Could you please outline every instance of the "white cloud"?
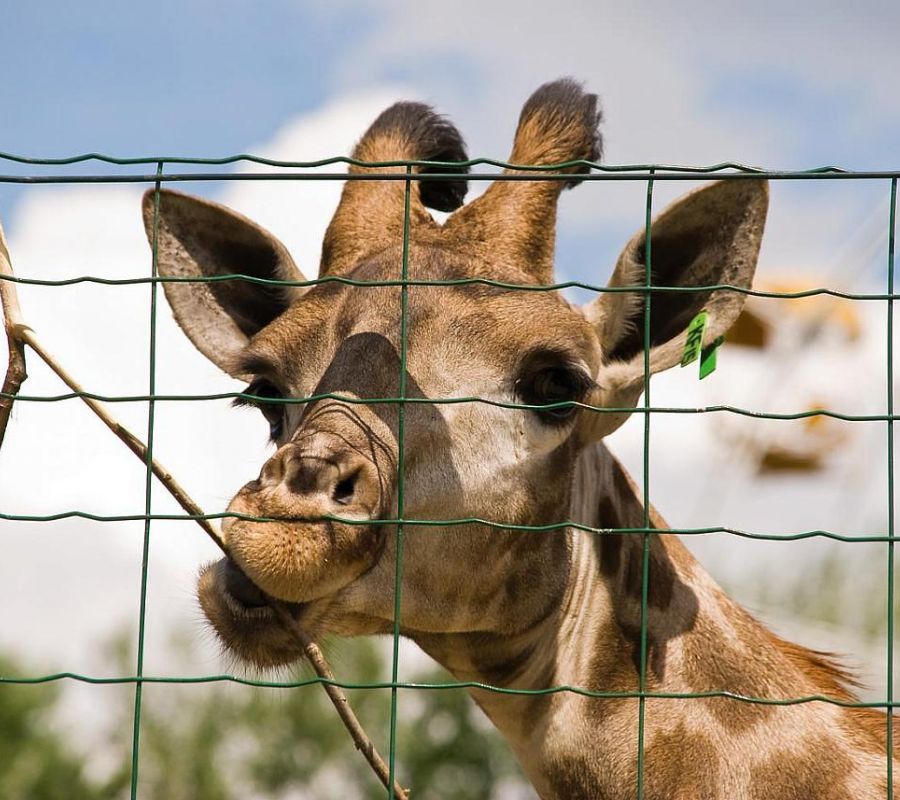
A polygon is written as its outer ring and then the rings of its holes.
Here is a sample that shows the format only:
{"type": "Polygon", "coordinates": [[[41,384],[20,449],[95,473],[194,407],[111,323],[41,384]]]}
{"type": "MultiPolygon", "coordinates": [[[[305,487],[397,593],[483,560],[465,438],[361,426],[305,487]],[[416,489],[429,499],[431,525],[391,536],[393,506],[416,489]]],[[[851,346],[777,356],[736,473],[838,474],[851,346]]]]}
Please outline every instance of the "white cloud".
{"type": "Polygon", "coordinates": [[[774,163],[807,110],[774,109],[761,98],[748,98],[743,106],[717,109],[717,97],[712,94],[719,81],[730,78],[736,88],[752,76],[799,81],[802,87],[835,99],[848,92],[863,102],[854,109],[874,126],[897,118],[895,76],[900,60],[892,35],[900,21],[896,4],[885,2],[843,7],[806,2],[793,4],[725,2],[712,6],[705,2],[627,4],[565,0],[555,3],[551,15],[543,4],[460,0],[450,14],[445,6],[397,0],[384,3],[343,3],[345,8],[370,5],[379,11],[367,39],[344,57],[342,78],[346,85],[357,85],[378,68],[403,69],[427,81],[444,63],[429,64],[435,56],[457,57],[479,75],[472,92],[457,95],[454,115],[459,111],[487,137],[479,146],[504,149],[503,131],[509,130],[513,120],[504,118],[539,83],[569,73],[601,92],[607,112],[610,160],[702,163],[738,159],[774,163]]]}
{"type": "MultiPolygon", "coordinates": [[[[853,87],[858,93],[872,91],[883,100],[894,95],[890,66],[897,67],[898,57],[890,43],[890,28],[884,15],[838,14],[802,4],[789,11],[766,4],[717,6],[667,3],[621,4],[567,0],[555,3],[551,17],[543,4],[480,3],[475,0],[461,0],[450,14],[444,6],[398,1],[378,4],[380,14],[367,40],[345,55],[343,81],[354,86],[374,69],[387,67],[430,78],[440,67],[429,68],[429,59],[439,56],[455,57],[479,76],[473,92],[458,91],[449,108],[483,137],[476,144],[481,153],[502,154],[507,150],[503,131],[510,131],[520,104],[536,85],[567,73],[585,81],[602,96],[607,118],[608,157],[612,163],[649,162],[714,163],[721,160],[743,159],[755,163],[778,163],[784,137],[799,120],[784,110],[780,125],[774,126],[763,101],[740,108],[718,109],[709,93],[726,72],[737,80],[753,74],[796,76],[813,86],[853,87]],[[861,41],[872,42],[879,69],[858,56],[861,41]]],[[[893,110],[873,103],[866,110],[877,118],[891,116],[893,110]]]]}

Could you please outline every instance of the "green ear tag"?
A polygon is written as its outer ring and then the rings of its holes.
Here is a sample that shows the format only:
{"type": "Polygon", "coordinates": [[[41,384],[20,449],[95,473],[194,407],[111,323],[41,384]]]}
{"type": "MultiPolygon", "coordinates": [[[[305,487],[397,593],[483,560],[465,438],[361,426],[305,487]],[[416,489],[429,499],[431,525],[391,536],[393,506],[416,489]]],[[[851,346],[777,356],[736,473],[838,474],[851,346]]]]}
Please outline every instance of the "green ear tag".
{"type": "Polygon", "coordinates": [[[713,342],[702,350],[700,361],[699,377],[700,381],[713,372],[716,368],[716,356],[718,348],[724,341],[724,336],[720,336],[713,342]]]}
{"type": "Polygon", "coordinates": [[[683,354],[680,364],[682,368],[692,363],[700,357],[702,349],[703,336],[708,320],[708,314],[705,310],[701,310],[692,320],[689,325],[687,331],[687,337],[683,354]]]}

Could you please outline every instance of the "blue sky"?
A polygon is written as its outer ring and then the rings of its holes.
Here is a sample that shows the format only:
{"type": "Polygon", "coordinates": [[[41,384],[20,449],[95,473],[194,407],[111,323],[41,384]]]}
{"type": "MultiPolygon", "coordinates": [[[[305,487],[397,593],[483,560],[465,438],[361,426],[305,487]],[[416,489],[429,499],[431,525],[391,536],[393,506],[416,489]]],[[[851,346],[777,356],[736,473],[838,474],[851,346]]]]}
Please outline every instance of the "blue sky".
{"type": "MultiPolygon", "coordinates": [[[[282,0],[266,3],[263,12],[254,4],[239,2],[161,2],[148,5],[101,0],[84,5],[58,2],[10,3],[4,18],[4,47],[1,56],[5,74],[17,76],[0,84],[0,107],[7,109],[0,139],[0,151],[41,158],[97,152],[118,156],[155,155],[220,156],[240,152],[275,132],[286,120],[326,101],[333,88],[333,61],[354,44],[365,28],[369,12],[339,14],[321,13],[304,4],[282,0]]],[[[21,187],[0,187],[0,212],[7,216],[22,191],[21,187]]],[[[24,169],[3,163],[3,172],[21,173],[24,169]]]]}
{"type": "Polygon", "coordinates": [[[0,140],[4,151],[45,157],[92,151],[133,154],[220,155],[239,151],[268,136],[293,115],[317,107],[336,92],[388,82],[412,87],[428,98],[452,101],[473,122],[488,101],[509,92],[508,108],[513,110],[536,81],[572,72],[603,94],[625,84],[658,129],[657,150],[663,152],[667,130],[676,120],[652,114],[654,107],[666,111],[673,67],[691,81],[686,93],[698,108],[682,107],[682,116],[697,111],[734,122],[768,121],[768,137],[780,132],[791,167],[831,160],[872,166],[900,154],[898,103],[889,104],[878,87],[893,83],[900,60],[892,34],[900,20],[896,4],[871,2],[852,4],[852,14],[816,3],[754,4],[753,12],[730,3],[718,4],[715,16],[695,3],[680,4],[676,14],[655,2],[632,4],[629,11],[610,3],[562,2],[554,5],[558,16],[547,19],[544,4],[467,3],[353,2],[314,3],[284,0],[253,4],[231,0],[167,0],[149,5],[96,0],[83,6],[57,2],[5,3],[1,103],[6,112],[0,140]]]}
{"type": "Polygon", "coordinates": [[[330,77],[334,59],[356,42],[366,25],[368,13],[320,14],[301,3],[279,0],[259,5],[242,2],[162,2],[149,5],[100,0],[83,5],[54,2],[17,3],[4,14],[4,61],[15,70],[16,80],[4,80],[0,93],[3,106],[15,112],[6,116],[2,142],[6,151],[56,157],[89,150],[114,153],[218,155],[234,152],[270,134],[290,116],[322,104],[333,87],[330,77]]]}

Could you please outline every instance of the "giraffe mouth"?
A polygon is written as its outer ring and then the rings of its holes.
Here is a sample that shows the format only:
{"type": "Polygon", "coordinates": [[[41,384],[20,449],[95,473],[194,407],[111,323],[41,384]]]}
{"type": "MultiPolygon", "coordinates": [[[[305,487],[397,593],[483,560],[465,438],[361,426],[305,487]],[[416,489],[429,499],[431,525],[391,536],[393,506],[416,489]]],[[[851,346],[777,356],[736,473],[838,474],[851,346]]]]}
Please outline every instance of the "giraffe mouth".
{"type": "MultiPolygon", "coordinates": [[[[273,598],[309,636],[320,632],[335,596],[378,563],[387,538],[384,525],[353,525],[339,526],[335,523],[327,530],[338,540],[342,534],[362,543],[364,556],[355,561],[348,576],[346,568],[333,577],[335,559],[324,557],[322,565],[306,565],[318,570],[329,584],[315,587],[315,592],[298,593],[290,590],[296,574],[290,574],[280,582],[276,581],[276,592],[258,582],[252,569],[254,561],[250,560],[250,570],[240,556],[223,558],[202,568],[198,580],[197,595],[203,613],[225,649],[242,660],[262,669],[283,666],[303,658],[303,646],[295,633],[270,604],[273,598]]],[[[233,547],[238,538],[234,526],[229,531],[229,544],[233,547]]],[[[245,531],[250,539],[259,532],[251,528],[245,531]]],[[[290,527],[282,533],[297,535],[290,527]]],[[[312,530],[321,538],[323,531],[312,530]]]]}
{"type": "MultiPolygon", "coordinates": [[[[247,614],[267,615],[271,613],[271,600],[246,574],[231,558],[226,557],[221,568],[223,598],[240,613],[247,614]]],[[[278,601],[285,608],[296,618],[302,613],[306,604],[286,601],[278,601]]]]}
{"type": "MultiPolygon", "coordinates": [[[[202,568],[198,583],[198,597],[202,610],[225,648],[244,661],[264,669],[281,666],[294,662],[302,656],[302,649],[271,608],[267,595],[251,581],[235,562],[227,557],[202,568]]],[[[307,604],[280,601],[298,623],[303,618],[307,604]]]]}
{"type": "Polygon", "coordinates": [[[237,605],[241,610],[252,611],[268,607],[268,601],[266,596],[246,575],[231,558],[226,558],[222,570],[224,581],[223,590],[227,599],[237,605]]]}
{"type": "MultiPolygon", "coordinates": [[[[227,557],[222,560],[220,580],[222,581],[222,593],[225,600],[237,613],[253,616],[272,616],[272,598],[268,595],[254,583],[240,567],[231,558],[227,557]]],[[[292,603],[286,600],[277,600],[279,604],[290,612],[291,616],[298,620],[307,603],[292,603]]]]}

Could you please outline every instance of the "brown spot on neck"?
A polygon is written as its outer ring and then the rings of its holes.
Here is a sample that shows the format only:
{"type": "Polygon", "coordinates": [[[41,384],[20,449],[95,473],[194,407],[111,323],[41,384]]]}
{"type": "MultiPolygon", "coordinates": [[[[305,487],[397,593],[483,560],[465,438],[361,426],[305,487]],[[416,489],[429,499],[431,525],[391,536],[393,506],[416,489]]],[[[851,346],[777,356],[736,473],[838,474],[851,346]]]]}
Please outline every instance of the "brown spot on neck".
{"type": "Polygon", "coordinates": [[[847,776],[853,771],[853,763],[840,746],[830,739],[824,736],[806,740],[801,751],[778,751],[758,765],[752,772],[749,800],[850,800],[846,782],[847,776]]]}
{"type": "MultiPolygon", "coordinates": [[[[723,632],[706,615],[701,615],[693,635],[685,642],[682,653],[682,678],[691,692],[725,692],[743,697],[769,699],[774,698],[772,680],[767,676],[778,673],[779,665],[766,658],[769,654],[752,650],[739,649],[728,642],[723,632]]],[[[721,697],[714,697],[696,701],[705,705],[721,726],[731,733],[739,734],[772,717],[775,707],[768,705],[751,703],[743,700],[721,697]]]]}
{"type": "Polygon", "coordinates": [[[711,738],[695,731],[689,731],[684,722],[680,721],[677,725],[654,736],[646,749],[644,785],[646,798],[677,798],[681,800],[720,800],[721,796],[718,786],[720,769],[720,756],[711,738]]]}
{"type": "MultiPolygon", "coordinates": [[[[693,628],[699,606],[695,592],[680,576],[676,561],[681,555],[681,545],[674,539],[665,540],[658,534],[612,532],[599,534],[594,540],[602,577],[607,586],[613,607],[614,619],[618,627],[617,639],[634,667],[635,675],[640,675],[642,641],[641,635],[645,553],[647,562],[646,609],[648,678],[661,681],[665,678],[667,643],[672,639],[683,635],[693,628]]],[[[598,524],[607,530],[645,528],[648,516],[650,529],[666,524],[653,510],[646,516],[636,487],[618,461],[607,453],[604,459],[605,472],[600,484],[605,490],[598,502],[598,524]]],[[[601,663],[596,663],[592,672],[598,681],[603,680],[601,663]]]]}

